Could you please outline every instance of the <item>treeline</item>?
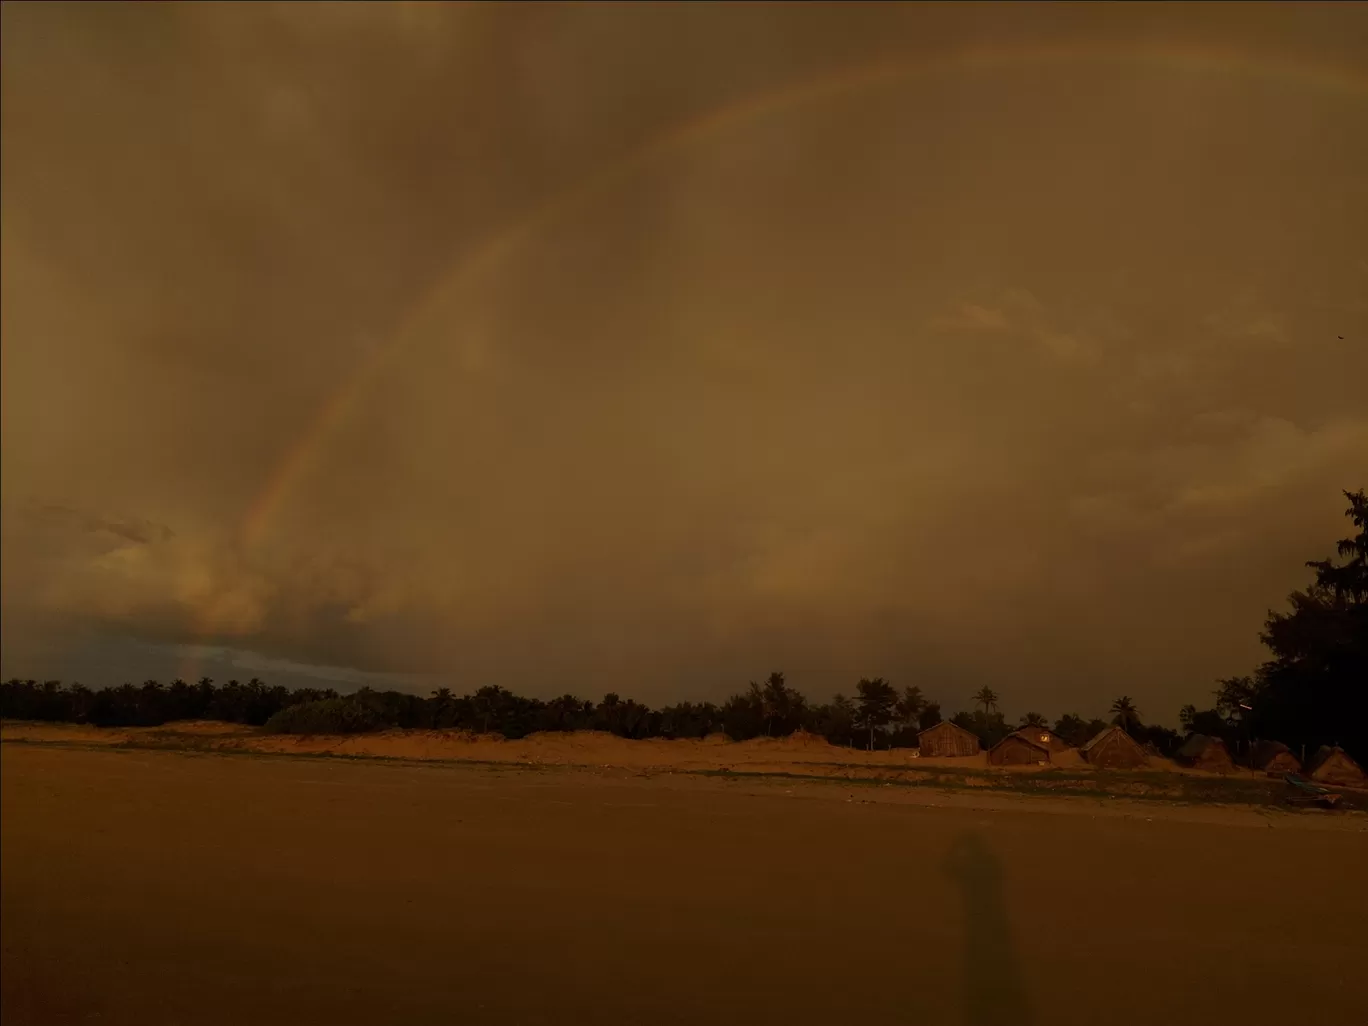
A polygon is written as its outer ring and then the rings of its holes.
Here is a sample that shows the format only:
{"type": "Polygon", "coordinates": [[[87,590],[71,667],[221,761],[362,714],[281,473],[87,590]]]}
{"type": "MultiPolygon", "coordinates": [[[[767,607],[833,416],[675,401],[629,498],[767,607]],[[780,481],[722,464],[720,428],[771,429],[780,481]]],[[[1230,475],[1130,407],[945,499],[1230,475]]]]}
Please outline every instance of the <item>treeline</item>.
{"type": "Polygon", "coordinates": [[[863,740],[878,747],[915,742],[916,731],[941,720],[939,705],[924,699],[916,687],[899,694],[883,680],[861,680],[855,700],[839,695],[827,704],[814,704],[787,683],[784,674],[776,672],[720,704],[686,702],[657,709],[610,692],[597,702],[569,694],[549,700],[526,698],[494,685],[460,696],[443,687],[425,697],[405,692],[364,689],[344,696],[334,690],[274,688],[256,679],[219,685],[207,677],[193,684],[178,679],[166,685],[153,680],[97,690],[58,681],[9,680],[0,685],[0,715],[4,718],[112,726],[156,726],[177,721],[205,719],[246,724],[286,733],[348,733],[393,728],[454,729],[519,738],[538,731],[605,731],[626,738],[699,738],[718,733],[740,740],[763,736],[785,736],[802,729],[844,745],[863,740]]]}
{"type": "MultiPolygon", "coordinates": [[[[829,703],[812,703],[777,671],[720,704],[687,702],[656,709],[610,692],[597,703],[569,694],[547,701],[519,696],[493,685],[459,697],[443,687],[426,698],[409,693],[366,689],[344,696],[333,690],[273,688],[256,679],[219,686],[212,681],[130,684],[98,690],[54,681],[10,680],[0,685],[0,717],[91,724],[102,726],[153,726],[181,720],[209,719],[248,724],[283,733],[346,733],[391,728],[459,729],[519,738],[538,731],[599,730],[627,738],[699,738],[720,732],[735,740],[809,732],[836,744],[875,748],[915,746],[917,732],[942,721],[941,706],[913,686],[898,690],[882,678],[859,680],[852,698],[837,694],[829,703]]],[[[1362,490],[1345,494],[1356,535],[1337,544],[1341,563],[1328,559],[1307,563],[1316,573],[1311,586],[1290,596],[1291,612],[1269,614],[1261,638],[1274,656],[1254,674],[1220,681],[1210,709],[1187,705],[1179,712],[1183,730],[1222,737],[1233,752],[1258,739],[1272,739],[1313,751],[1323,744],[1339,744],[1358,760],[1368,761],[1368,500],[1362,490]]],[[[1021,726],[1049,725],[1070,744],[1081,745],[1111,723],[1167,754],[1183,740],[1179,732],[1144,724],[1129,695],[1117,698],[1110,707],[1110,721],[1067,714],[1052,723],[1033,711],[1012,725],[1000,711],[997,692],[984,686],[973,697],[974,708],[950,717],[990,746],[1021,726]]]]}
{"type": "MultiPolygon", "coordinates": [[[[813,703],[788,683],[783,672],[775,672],[720,704],[687,702],[656,709],[610,692],[597,703],[569,694],[548,701],[520,696],[495,685],[459,697],[444,687],[425,697],[403,692],[366,689],[344,696],[333,690],[273,688],[256,679],[219,686],[207,677],[192,685],[179,679],[167,685],[154,681],[97,690],[56,681],[10,680],[0,685],[0,714],[6,718],[112,726],[156,726],[178,721],[207,719],[247,724],[282,733],[357,733],[391,728],[454,729],[520,738],[535,732],[604,731],[626,738],[698,738],[721,733],[734,740],[788,736],[801,730],[840,745],[878,749],[916,746],[918,732],[942,721],[941,704],[925,697],[918,686],[898,690],[882,678],[859,680],[853,698],[837,694],[830,703],[813,703]]],[[[985,687],[974,697],[984,708],[955,714],[952,720],[977,734],[989,746],[1019,727],[1047,723],[1033,712],[1011,725],[997,709],[998,694],[985,687]]],[[[1108,723],[1071,714],[1054,721],[1054,730],[1073,744],[1082,744],[1108,723]]],[[[1169,748],[1179,740],[1176,732],[1142,725],[1136,717],[1126,725],[1136,737],[1169,748]]],[[[1112,708],[1134,711],[1123,697],[1112,708]]]]}

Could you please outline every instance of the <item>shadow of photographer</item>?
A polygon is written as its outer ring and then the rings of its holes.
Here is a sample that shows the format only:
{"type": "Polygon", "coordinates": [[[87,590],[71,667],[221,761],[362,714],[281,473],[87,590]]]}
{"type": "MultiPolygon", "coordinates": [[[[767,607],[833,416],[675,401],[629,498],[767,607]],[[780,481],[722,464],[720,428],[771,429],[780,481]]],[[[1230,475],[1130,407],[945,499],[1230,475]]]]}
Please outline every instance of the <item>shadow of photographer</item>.
{"type": "Polygon", "coordinates": [[[1013,942],[1005,904],[1003,874],[1000,860],[980,834],[970,830],[957,837],[952,843],[942,868],[960,892],[965,922],[964,981],[965,1022],[971,1026],[986,1026],[1010,1021],[1016,1026],[1024,1026],[1034,1020],[1013,942]]]}

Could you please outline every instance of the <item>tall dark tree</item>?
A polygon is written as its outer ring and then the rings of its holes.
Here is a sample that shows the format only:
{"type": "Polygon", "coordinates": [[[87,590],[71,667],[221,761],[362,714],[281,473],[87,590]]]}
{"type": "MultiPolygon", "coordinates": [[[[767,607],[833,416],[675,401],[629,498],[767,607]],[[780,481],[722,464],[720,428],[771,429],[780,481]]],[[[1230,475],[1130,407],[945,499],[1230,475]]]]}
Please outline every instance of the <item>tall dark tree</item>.
{"type": "Polygon", "coordinates": [[[918,686],[907,686],[897,700],[894,710],[895,719],[905,728],[910,729],[917,729],[920,718],[929,703],[918,686]]]}
{"type": "Polygon", "coordinates": [[[1321,744],[1341,744],[1356,760],[1368,761],[1368,497],[1363,490],[1343,493],[1349,504],[1345,513],[1355,528],[1353,535],[1337,543],[1338,562],[1330,558],[1306,563],[1315,575],[1310,586],[1289,596],[1290,612],[1270,612],[1261,638],[1274,657],[1261,666],[1249,719],[1252,733],[1313,750],[1321,744]]]}
{"type": "Polygon", "coordinates": [[[854,730],[858,714],[858,710],[854,700],[842,694],[837,693],[834,697],[830,706],[833,724],[842,737],[846,738],[848,743],[854,745],[850,735],[854,730]]]}
{"type": "Polygon", "coordinates": [[[809,708],[807,716],[810,729],[824,737],[830,743],[844,745],[853,745],[857,710],[854,701],[842,694],[836,694],[830,703],[809,708]]]}
{"type": "Polygon", "coordinates": [[[1055,721],[1053,729],[1058,736],[1074,747],[1080,747],[1108,726],[1104,721],[1096,719],[1089,721],[1083,719],[1079,714],[1065,714],[1055,721]]]}
{"type": "Polygon", "coordinates": [[[770,674],[760,691],[760,700],[764,713],[767,736],[792,733],[800,724],[801,714],[806,704],[804,697],[787,684],[783,673],[776,671],[770,674]]]}
{"type": "Polygon", "coordinates": [[[857,721],[860,728],[868,731],[870,749],[873,749],[875,731],[887,725],[891,720],[898,695],[894,687],[882,678],[860,679],[857,685],[858,717],[857,721]]]}
{"type": "Polygon", "coordinates": [[[442,687],[432,691],[430,699],[431,713],[431,726],[435,729],[441,729],[451,726],[452,715],[455,705],[454,696],[450,688],[442,687]]]}
{"type": "Polygon", "coordinates": [[[1259,694],[1260,685],[1256,678],[1249,676],[1227,678],[1221,681],[1214,693],[1217,711],[1228,721],[1235,722],[1246,720],[1259,694]]]}
{"type": "Polygon", "coordinates": [[[1003,713],[997,712],[988,713],[981,709],[977,709],[971,712],[962,711],[951,717],[951,722],[977,735],[984,747],[990,747],[1012,732],[1012,728],[1006,723],[1003,713]]]}
{"type": "Polygon", "coordinates": [[[723,705],[721,710],[724,732],[734,740],[743,740],[755,737],[765,732],[765,707],[763,689],[752,681],[745,692],[731,696],[723,705]]]}
{"type": "Polygon", "coordinates": [[[1088,741],[1087,730],[1087,722],[1080,716],[1076,714],[1065,714],[1055,721],[1053,728],[1055,734],[1074,747],[1080,747],[1088,741]]]}

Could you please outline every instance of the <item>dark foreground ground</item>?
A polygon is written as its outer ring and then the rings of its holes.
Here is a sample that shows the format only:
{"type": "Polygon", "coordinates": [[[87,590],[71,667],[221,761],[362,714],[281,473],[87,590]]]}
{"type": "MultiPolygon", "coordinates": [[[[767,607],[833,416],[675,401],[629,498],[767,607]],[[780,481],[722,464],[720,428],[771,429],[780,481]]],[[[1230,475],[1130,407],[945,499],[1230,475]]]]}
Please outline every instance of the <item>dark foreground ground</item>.
{"type": "Polygon", "coordinates": [[[1368,834],[1363,816],[1197,815],[1159,806],[1117,807],[1083,799],[897,798],[877,789],[462,767],[82,750],[6,744],[0,752],[3,793],[3,965],[0,977],[5,1025],[28,1023],[955,1023],[1368,1022],[1368,834]]]}

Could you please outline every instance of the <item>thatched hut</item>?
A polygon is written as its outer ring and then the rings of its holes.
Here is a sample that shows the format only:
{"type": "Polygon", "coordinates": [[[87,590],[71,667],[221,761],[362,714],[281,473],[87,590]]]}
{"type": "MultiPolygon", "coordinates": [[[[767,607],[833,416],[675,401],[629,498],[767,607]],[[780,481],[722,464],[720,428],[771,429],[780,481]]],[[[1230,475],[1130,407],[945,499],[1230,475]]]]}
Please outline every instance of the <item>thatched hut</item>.
{"type": "Polygon", "coordinates": [[[1060,752],[1068,750],[1071,746],[1051,729],[1043,726],[1037,727],[1024,727],[1014,732],[1016,736],[1023,738],[1033,743],[1045,746],[1051,752],[1060,752]]]}
{"type": "Polygon", "coordinates": [[[1190,735],[1176,754],[1175,759],[1180,765],[1212,772],[1226,773],[1234,770],[1234,763],[1227,748],[1221,739],[1198,733],[1190,735]]]}
{"type": "Polygon", "coordinates": [[[977,755],[981,749],[979,738],[971,732],[949,721],[944,721],[918,733],[919,753],[921,757],[959,757],[977,755]]]}
{"type": "Polygon", "coordinates": [[[1307,777],[1319,783],[1368,789],[1368,774],[1342,749],[1337,746],[1322,746],[1316,753],[1308,766],[1307,777]]]}
{"type": "Polygon", "coordinates": [[[1262,740],[1255,743],[1250,750],[1249,761],[1250,768],[1275,776],[1281,776],[1287,773],[1298,773],[1301,769],[1301,763],[1286,744],[1276,741],[1262,740]]]}
{"type": "Polygon", "coordinates": [[[1120,727],[1112,726],[1101,731],[1082,747],[1081,752],[1088,763],[1098,768],[1115,769],[1124,769],[1148,766],[1149,759],[1143,748],[1120,727]]]}
{"type": "Polygon", "coordinates": [[[1047,744],[1043,744],[1029,736],[1022,736],[1023,731],[1008,735],[988,750],[987,758],[990,765],[1035,765],[1050,762],[1050,751],[1047,744]]]}

